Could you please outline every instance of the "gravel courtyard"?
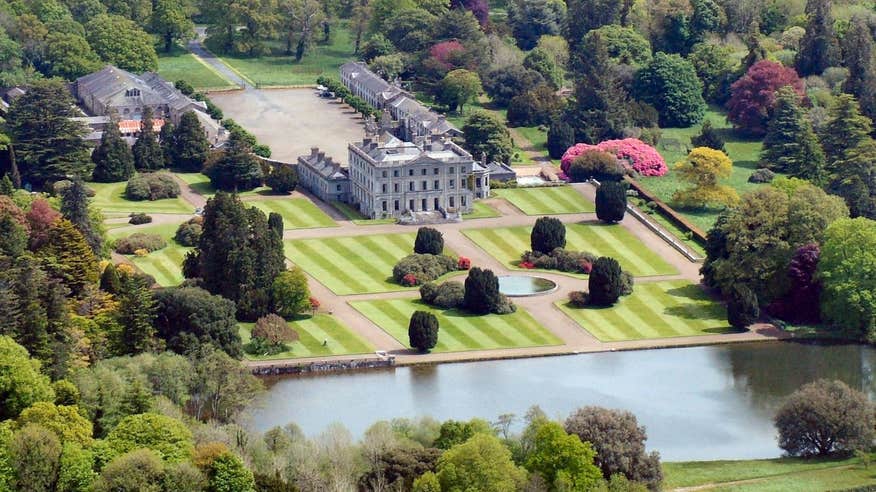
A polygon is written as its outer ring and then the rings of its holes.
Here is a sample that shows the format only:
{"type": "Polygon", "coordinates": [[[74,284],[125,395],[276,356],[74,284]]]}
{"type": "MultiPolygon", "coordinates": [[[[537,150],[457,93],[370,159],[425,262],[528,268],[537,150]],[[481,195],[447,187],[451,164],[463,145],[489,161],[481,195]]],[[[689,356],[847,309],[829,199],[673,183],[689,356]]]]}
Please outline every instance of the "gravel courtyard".
{"type": "Polygon", "coordinates": [[[232,118],[257,137],[260,142],[269,145],[272,150],[272,158],[294,163],[298,156],[308,154],[312,146],[317,146],[338,162],[347,163],[347,144],[364,136],[363,119],[351,109],[337,102],[318,97],[313,89],[250,89],[243,91],[210,93],[211,100],[221,108],[227,118],[232,118]]]}

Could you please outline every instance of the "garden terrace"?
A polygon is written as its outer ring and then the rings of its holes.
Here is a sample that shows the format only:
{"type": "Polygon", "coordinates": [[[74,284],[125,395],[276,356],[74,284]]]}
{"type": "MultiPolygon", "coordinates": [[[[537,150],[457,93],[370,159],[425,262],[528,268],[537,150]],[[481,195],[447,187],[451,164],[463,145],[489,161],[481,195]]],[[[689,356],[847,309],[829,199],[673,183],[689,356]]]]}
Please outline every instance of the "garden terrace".
{"type": "MultiPolygon", "coordinates": [[[[395,283],[392,278],[393,267],[403,258],[413,253],[415,233],[367,235],[345,237],[292,240],[284,241],[286,256],[337,295],[344,295],[399,291],[412,289],[395,283]]],[[[445,249],[445,254],[455,255],[445,249]]]]}
{"type": "Polygon", "coordinates": [[[723,305],[710,298],[700,286],[682,280],[641,283],[635,284],[633,294],[621,297],[614,306],[602,308],[591,307],[577,308],[564,301],[558,302],[557,306],[584,329],[603,342],[720,334],[734,332],[733,328],[729,327],[726,320],[726,311],[723,305]]]}
{"type": "MultiPolygon", "coordinates": [[[[637,277],[650,276],[673,275],[679,273],[676,269],[651,250],[634,235],[622,226],[591,223],[592,224],[566,224],[566,249],[572,251],[583,251],[592,253],[598,256],[608,256],[617,259],[624,270],[637,277]]],[[[510,269],[522,269],[519,265],[522,253],[531,249],[530,242],[531,226],[517,226],[519,227],[484,229],[467,229],[462,232],[481,248],[510,269]]],[[[579,275],[564,273],[566,275],[579,275]]]]}
{"type": "Polygon", "coordinates": [[[499,198],[504,198],[525,214],[533,216],[595,212],[595,204],[587,200],[576,190],[570,186],[559,186],[555,187],[523,188],[499,189],[493,191],[499,198]]]}
{"type": "MultiPolygon", "coordinates": [[[[245,358],[252,360],[266,360],[289,359],[311,357],[349,355],[369,353],[375,351],[373,347],[351,331],[334,317],[326,314],[316,314],[315,316],[303,315],[287,324],[299,334],[299,340],[287,344],[290,350],[267,356],[262,356],[245,353],[245,358]]],[[[240,333],[243,345],[249,344],[254,323],[240,323],[240,333]]]]}
{"type": "Polygon", "coordinates": [[[330,227],[338,226],[334,221],[310,200],[306,198],[281,197],[272,199],[250,200],[244,202],[261,210],[267,214],[274,212],[282,216],[285,229],[296,229],[330,227]]]}
{"type": "Polygon", "coordinates": [[[518,307],[515,313],[500,315],[493,314],[478,316],[456,309],[443,310],[431,307],[419,300],[409,299],[393,299],[389,300],[358,301],[349,303],[356,309],[405,346],[409,348],[408,325],[413,312],[419,310],[431,312],[439,319],[438,343],[432,352],[452,352],[487,349],[495,349],[559,345],[563,342],[542,326],[524,310],[518,307]]]}

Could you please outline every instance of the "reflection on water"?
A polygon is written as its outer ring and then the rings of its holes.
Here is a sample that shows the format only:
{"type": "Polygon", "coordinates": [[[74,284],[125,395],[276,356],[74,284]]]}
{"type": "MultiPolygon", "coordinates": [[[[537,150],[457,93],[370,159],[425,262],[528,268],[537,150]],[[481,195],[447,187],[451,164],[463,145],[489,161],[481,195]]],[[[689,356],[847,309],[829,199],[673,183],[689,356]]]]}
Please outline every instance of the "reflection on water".
{"type": "Polygon", "coordinates": [[[743,459],[779,456],[771,418],[782,399],[802,384],[824,377],[840,379],[855,387],[876,395],[872,369],[876,363],[876,349],[853,345],[822,346],[786,343],[769,343],[625,352],[403,368],[367,372],[284,378],[273,381],[267,394],[252,411],[250,425],[258,431],[295,421],[307,434],[316,434],[333,422],[341,422],[358,436],[376,420],[430,415],[440,420],[479,417],[494,419],[505,412],[522,416],[530,405],[538,404],[552,417],[563,418],[580,405],[594,405],[631,410],[648,429],[649,448],[659,450],[665,460],[743,459]]]}

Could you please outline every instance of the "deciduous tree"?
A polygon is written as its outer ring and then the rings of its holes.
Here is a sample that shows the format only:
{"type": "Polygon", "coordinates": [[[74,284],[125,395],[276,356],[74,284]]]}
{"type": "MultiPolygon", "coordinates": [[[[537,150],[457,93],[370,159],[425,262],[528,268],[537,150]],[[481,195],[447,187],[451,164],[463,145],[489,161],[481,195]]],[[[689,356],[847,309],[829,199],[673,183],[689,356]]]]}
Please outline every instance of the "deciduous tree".
{"type": "Polygon", "coordinates": [[[776,100],[776,91],[785,86],[791,86],[798,97],[798,101],[802,100],[804,93],[803,83],[792,68],[787,68],[778,63],[767,60],[763,60],[756,63],[749,68],[745,75],[731,85],[731,97],[727,104],[728,112],[728,120],[732,122],[737,129],[753,135],[764,135],[776,100]]]}
{"type": "Polygon", "coordinates": [[[679,175],[681,180],[693,186],[676,191],[673,195],[673,200],[685,206],[696,207],[703,207],[707,205],[718,205],[731,206],[739,202],[739,198],[735,190],[728,186],[719,184],[719,180],[729,178],[732,172],[732,162],[724,152],[706,147],[697,147],[690,152],[686,160],[676,163],[675,170],[679,175]]]}
{"type": "Polygon", "coordinates": [[[637,98],[654,106],[660,112],[660,126],[687,127],[700,122],[705,112],[706,104],[702,97],[703,87],[691,63],[676,54],[657,53],[647,65],[637,72],[634,84],[637,98]]]}
{"type": "Polygon", "coordinates": [[[194,25],[191,20],[187,3],[181,0],[155,0],[151,18],[151,31],[162,39],[163,43],[164,51],[168,53],[172,51],[174,41],[184,40],[194,32],[194,25]]]}
{"type": "Polygon", "coordinates": [[[450,111],[463,111],[465,104],[475,100],[482,90],[481,80],[476,72],[463,69],[457,69],[449,72],[442,81],[438,100],[447,106],[450,111]]]}
{"type": "Polygon", "coordinates": [[[235,316],[236,309],[233,303],[229,300],[196,287],[180,287],[156,292],[155,296],[157,307],[155,326],[158,336],[166,341],[167,348],[182,354],[193,353],[206,344],[213,345],[234,357],[240,357],[242,353],[241,341],[238,332],[235,316]]]}
{"type": "Polygon", "coordinates": [[[510,162],[513,146],[509,131],[502,121],[491,114],[484,111],[477,111],[468,118],[462,129],[465,139],[465,148],[476,157],[484,154],[488,161],[510,162]]]}
{"type": "Polygon", "coordinates": [[[448,450],[439,459],[436,474],[442,490],[477,490],[483,492],[504,492],[520,488],[525,480],[525,471],[514,465],[510,451],[494,436],[487,434],[476,434],[471,439],[448,450]]]}
{"type": "Polygon", "coordinates": [[[117,15],[101,14],[90,20],[86,25],[86,37],[89,43],[101,59],[120,68],[137,73],[149,71],[156,71],[158,67],[158,59],[150,36],[136,22],[117,15]]]}
{"type": "Polygon", "coordinates": [[[286,318],[291,318],[299,314],[310,310],[310,294],[307,278],[302,270],[298,267],[294,267],[281,273],[274,280],[271,290],[272,301],[275,312],[286,318]]]}
{"type": "Polygon", "coordinates": [[[556,490],[590,490],[601,480],[601,472],[594,464],[595,452],[590,443],[584,442],[574,433],[568,433],[559,423],[548,421],[535,423],[536,428],[534,433],[533,446],[526,460],[525,467],[530,471],[538,474],[556,490]]]}
{"type": "Polygon", "coordinates": [[[48,377],[42,374],[40,370],[41,366],[40,362],[30,358],[27,350],[8,336],[0,336],[0,398],[0,418],[7,419],[15,419],[21,411],[39,401],[50,401],[54,399],[54,394],[48,377]]]}

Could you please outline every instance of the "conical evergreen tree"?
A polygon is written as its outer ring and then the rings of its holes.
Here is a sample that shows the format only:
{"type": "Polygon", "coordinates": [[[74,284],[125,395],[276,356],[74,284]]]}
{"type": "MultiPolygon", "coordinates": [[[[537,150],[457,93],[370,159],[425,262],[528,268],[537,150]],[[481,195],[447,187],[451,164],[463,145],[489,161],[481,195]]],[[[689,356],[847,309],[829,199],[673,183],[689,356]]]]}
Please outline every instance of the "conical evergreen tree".
{"type": "Polygon", "coordinates": [[[156,302],[149,288],[141,278],[125,274],[121,279],[118,295],[119,305],[117,321],[122,328],[119,346],[123,354],[136,354],[151,350],[155,347],[155,333],[154,320],[156,312],[156,302]]]}
{"type": "Polygon", "coordinates": [[[567,149],[575,144],[575,135],[574,130],[570,125],[558,118],[552,121],[547,134],[547,145],[549,154],[552,159],[560,159],[567,149]]]}
{"type": "Polygon", "coordinates": [[[791,87],[784,87],[777,92],[776,103],[764,141],[761,157],[761,166],[797,177],[820,183],[824,177],[825,157],[807,117],[798,103],[798,96],[791,87]]]}
{"type": "Polygon", "coordinates": [[[159,134],[159,140],[165,167],[173,168],[174,166],[175,131],[175,127],[170,120],[166,120],[159,134]]]}
{"type": "Polygon", "coordinates": [[[61,200],[61,213],[64,219],[69,220],[74,226],[85,238],[92,251],[95,255],[100,256],[103,249],[104,240],[101,230],[92,222],[89,207],[89,200],[86,187],[82,181],[78,179],[74,179],[70,185],[63,189],[61,200]]]}
{"type": "Polygon", "coordinates": [[[81,293],[86,285],[96,284],[99,276],[97,259],[83,236],[69,220],[60,220],[55,222],[49,232],[47,242],[36,252],[38,257],[46,259],[46,266],[51,276],[62,281],[65,285],[75,295],[81,293]]]}
{"type": "Polygon", "coordinates": [[[819,75],[827,68],[838,64],[840,55],[836,34],[833,27],[834,21],[831,11],[831,0],[808,0],[805,11],[808,21],[796,58],[796,67],[800,76],[819,75]]]}
{"type": "Polygon", "coordinates": [[[244,135],[239,132],[232,131],[229,139],[225,146],[224,155],[203,172],[209,177],[214,188],[229,191],[246,191],[261,185],[263,174],[257,158],[252,152],[252,147],[244,135]]]}
{"type": "Polygon", "coordinates": [[[120,290],[120,278],[117,269],[113,263],[108,263],[100,277],[100,289],[110,294],[117,294],[120,290]]]}
{"type": "Polygon", "coordinates": [[[828,166],[832,166],[837,160],[843,159],[847,151],[857,146],[869,137],[872,130],[872,123],[869,118],[861,114],[859,104],[851,94],[841,94],[835,98],[829,112],[829,119],[820,136],[820,140],[828,166]]]}
{"type": "Polygon", "coordinates": [[[15,189],[13,183],[8,174],[4,174],[0,182],[0,195],[11,196],[14,194],[15,189]]]}
{"type": "Polygon", "coordinates": [[[693,147],[707,147],[715,150],[719,150],[725,153],[725,142],[718,132],[712,125],[711,120],[706,119],[701,128],[700,134],[696,135],[691,138],[691,143],[693,147]]]}
{"type": "Polygon", "coordinates": [[[192,172],[198,172],[202,170],[209,153],[210,146],[203,127],[194,112],[187,112],[182,117],[174,135],[174,159],[173,166],[181,171],[192,172]]]}
{"type": "Polygon", "coordinates": [[[854,17],[843,39],[843,46],[845,66],[849,69],[849,76],[845,82],[844,90],[856,96],[860,104],[862,112],[872,120],[876,117],[876,52],[872,33],[867,21],[860,17],[854,17]]]}
{"type": "Polygon", "coordinates": [[[133,152],[123,139],[118,126],[118,121],[115,117],[111,117],[110,121],[103,133],[99,146],[95,150],[91,156],[95,166],[92,176],[92,180],[98,182],[119,182],[128,180],[135,173],[133,152]]]}
{"type": "Polygon", "coordinates": [[[834,163],[830,177],[830,182],[827,187],[827,191],[844,198],[848,206],[852,217],[862,216],[872,219],[876,218],[876,141],[868,137],[856,146],[846,151],[841,159],[834,163]]]}
{"type": "Polygon", "coordinates": [[[748,52],[741,62],[736,78],[738,78],[745,74],[751,66],[760,61],[765,59],[769,56],[767,51],[760,42],[762,35],[758,21],[753,21],[750,25],[745,38],[745,42],[748,49],[748,52]]]}
{"type": "Polygon", "coordinates": [[[153,117],[151,108],[147,107],[143,110],[140,133],[133,147],[134,164],[137,170],[156,170],[164,167],[164,160],[161,148],[154,131],[153,117]]]}

